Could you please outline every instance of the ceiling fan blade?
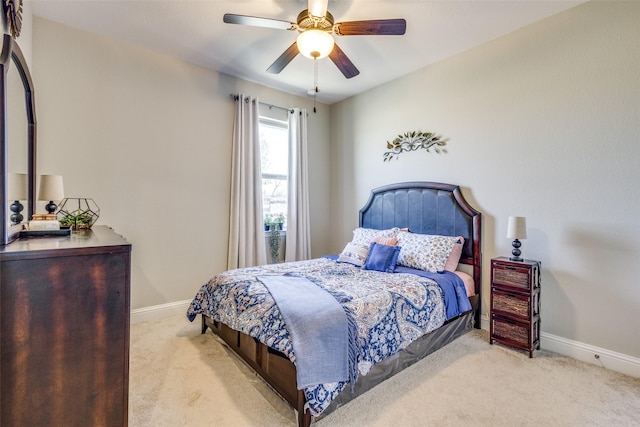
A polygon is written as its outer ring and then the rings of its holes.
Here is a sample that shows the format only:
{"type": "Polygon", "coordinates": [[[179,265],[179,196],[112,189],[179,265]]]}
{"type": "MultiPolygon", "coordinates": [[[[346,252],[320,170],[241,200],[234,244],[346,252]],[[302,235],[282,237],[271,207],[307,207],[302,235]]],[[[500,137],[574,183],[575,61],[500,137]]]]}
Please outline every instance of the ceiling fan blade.
{"type": "Polygon", "coordinates": [[[290,47],[286,49],[284,53],[274,61],[274,62],[267,70],[267,72],[275,74],[280,73],[298,54],[299,52],[296,41],[290,47]]]}
{"type": "Polygon", "coordinates": [[[312,15],[318,17],[325,17],[328,7],[328,0],[308,0],[308,12],[312,15]]]}
{"type": "Polygon", "coordinates": [[[349,79],[358,75],[359,71],[337,44],[334,44],[334,47],[329,56],[331,60],[343,74],[347,79],[349,79]]]}
{"type": "Polygon", "coordinates": [[[223,15],[223,21],[226,23],[244,25],[270,28],[288,30],[297,30],[297,24],[287,21],[265,18],[241,15],[231,14],[228,13],[223,15]]]}
{"type": "Polygon", "coordinates": [[[386,19],[382,20],[373,20],[355,21],[336,23],[334,27],[334,32],[339,35],[401,35],[405,34],[406,28],[406,23],[405,19],[386,19]]]}

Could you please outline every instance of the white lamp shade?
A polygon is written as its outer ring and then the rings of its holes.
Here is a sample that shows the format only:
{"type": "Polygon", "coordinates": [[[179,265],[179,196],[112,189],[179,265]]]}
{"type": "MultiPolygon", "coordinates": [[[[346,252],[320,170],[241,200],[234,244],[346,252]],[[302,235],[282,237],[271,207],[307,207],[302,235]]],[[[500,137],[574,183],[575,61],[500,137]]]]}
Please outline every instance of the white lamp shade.
{"type": "Polygon", "coordinates": [[[299,51],[305,56],[311,59],[320,59],[329,55],[333,49],[334,45],[334,40],[332,36],[326,32],[318,29],[309,29],[300,34],[297,39],[297,46],[299,51]]]}
{"type": "Polygon", "coordinates": [[[508,225],[507,238],[518,239],[527,239],[526,222],[526,218],[517,216],[510,216],[508,220],[508,225]]]}
{"type": "Polygon", "coordinates": [[[58,175],[40,175],[40,183],[39,187],[38,200],[45,201],[59,201],[64,199],[64,194],[63,181],[62,176],[58,175]]]}
{"type": "Polygon", "coordinates": [[[8,176],[8,195],[7,199],[11,201],[20,200],[26,200],[28,196],[27,195],[28,190],[27,179],[27,174],[17,173],[10,173],[8,176]]]}

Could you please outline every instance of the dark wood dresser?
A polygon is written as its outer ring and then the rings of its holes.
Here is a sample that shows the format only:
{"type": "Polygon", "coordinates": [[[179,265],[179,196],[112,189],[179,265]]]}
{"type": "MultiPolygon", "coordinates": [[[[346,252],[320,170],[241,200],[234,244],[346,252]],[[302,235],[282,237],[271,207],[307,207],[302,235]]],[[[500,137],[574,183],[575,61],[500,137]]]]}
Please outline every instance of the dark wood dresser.
{"type": "Polygon", "coordinates": [[[1,403],[0,426],[126,426],[128,421],[128,394],[131,244],[107,226],[94,226],[92,230],[75,233],[66,237],[45,237],[21,239],[0,248],[0,335],[1,341],[0,364],[0,399],[1,403]]]}
{"type": "Polygon", "coordinates": [[[491,300],[490,343],[498,342],[502,344],[529,352],[529,357],[533,357],[533,351],[540,348],[540,262],[532,260],[513,261],[505,257],[491,259],[491,300]]]}

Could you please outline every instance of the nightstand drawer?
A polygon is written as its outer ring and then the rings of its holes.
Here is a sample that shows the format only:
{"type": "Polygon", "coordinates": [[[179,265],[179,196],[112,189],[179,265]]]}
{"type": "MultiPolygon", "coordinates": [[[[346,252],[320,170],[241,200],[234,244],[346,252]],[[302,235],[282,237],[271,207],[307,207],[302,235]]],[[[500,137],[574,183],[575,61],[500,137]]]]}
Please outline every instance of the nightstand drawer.
{"type": "Polygon", "coordinates": [[[531,310],[532,305],[531,302],[531,297],[527,295],[516,295],[496,290],[493,290],[492,306],[492,310],[496,310],[507,314],[522,318],[523,321],[528,321],[532,315],[531,310]]]}
{"type": "Polygon", "coordinates": [[[524,267],[514,267],[502,264],[503,265],[494,265],[492,267],[492,284],[510,286],[520,288],[527,290],[530,289],[531,279],[530,275],[531,269],[524,267]]]}
{"type": "Polygon", "coordinates": [[[523,323],[493,315],[491,320],[492,322],[492,340],[500,341],[518,348],[527,349],[539,348],[539,322],[537,319],[532,323],[523,323]]]}

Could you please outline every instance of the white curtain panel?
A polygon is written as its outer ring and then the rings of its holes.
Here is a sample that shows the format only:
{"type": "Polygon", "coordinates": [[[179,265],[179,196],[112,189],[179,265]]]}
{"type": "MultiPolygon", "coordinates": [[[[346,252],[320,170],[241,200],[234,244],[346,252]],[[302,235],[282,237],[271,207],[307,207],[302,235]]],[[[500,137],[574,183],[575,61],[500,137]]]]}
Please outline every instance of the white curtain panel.
{"type": "Polygon", "coordinates": [[[264,228],[262,214],[261,169],[258,103],[258,99],[238,94],[235,98],[235,117],[233,135],[231,191],[228,262],[228,269],[233,269],[267,264],[264,228]]]}
{"type": "Polygon", "coordinates": [[[305,109],[293,108],[289,114],[289,165],[287,228],[285,262],[304,260],[309,259],[311,254],[310,245],[310,231],[308,185],[307,135],[307,113],[305,109]]]}

